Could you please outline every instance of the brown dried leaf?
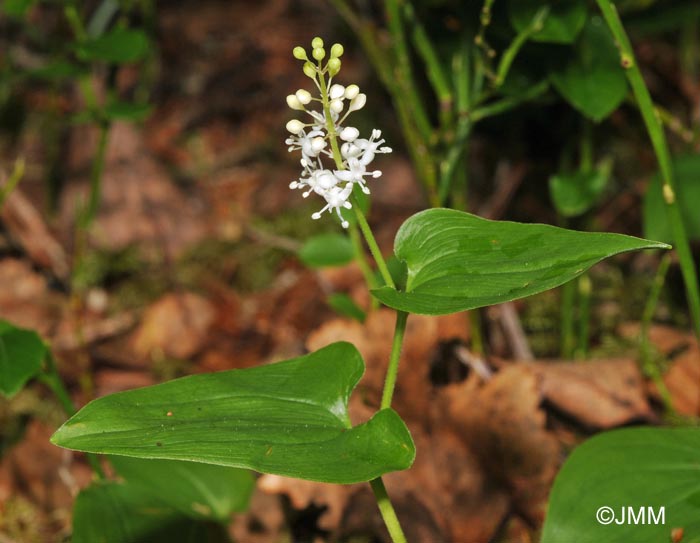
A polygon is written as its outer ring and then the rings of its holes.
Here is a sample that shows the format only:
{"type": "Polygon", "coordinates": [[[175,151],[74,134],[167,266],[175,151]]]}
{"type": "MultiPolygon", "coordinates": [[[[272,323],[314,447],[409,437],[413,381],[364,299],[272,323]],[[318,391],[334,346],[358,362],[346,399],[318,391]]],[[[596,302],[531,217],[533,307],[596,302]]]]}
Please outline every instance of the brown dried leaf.
{"type": "Polygon", "coordinates": [[[516,507],[526,517],[536,522],[543,518],[545,501],[558,464],[558,446],[555,439],[545,429],[546,415],[540,408],[542,397],[539,390],[537,377],[533,369],[523,365],[516,365],[505,368],[481,388],[476,390],[470,381],[449,388],[446,397],[447,401],[446,412],[451,424],[478,458],[492,483],[496,483],[509,492],[516,507]]]}
{"type": "Polygon", "coordinates": [[[141,324],[134,334],[133,341],[134,352],[142,356],[151,356],[154,352],[177,358],[189,358],[201,350],[205,344],[211,327],[215,321],[216,312],[212,304],[204,298],[198,295],[188,292],[179,294],[167,294],[151,305],[145,312],[141,324]]]}
{"type": "Polygon", "coordinates": [[[543,362],[530,364],[533,370],[540,380],[541,391],[544,398],[559,410],[588,427],[598,429],[606,429],[622,425],[634,421],[651,421],[655,418],[647,399],[643,377],[636,362],[630,359],[611,359],[580,362],[543,362]]]}

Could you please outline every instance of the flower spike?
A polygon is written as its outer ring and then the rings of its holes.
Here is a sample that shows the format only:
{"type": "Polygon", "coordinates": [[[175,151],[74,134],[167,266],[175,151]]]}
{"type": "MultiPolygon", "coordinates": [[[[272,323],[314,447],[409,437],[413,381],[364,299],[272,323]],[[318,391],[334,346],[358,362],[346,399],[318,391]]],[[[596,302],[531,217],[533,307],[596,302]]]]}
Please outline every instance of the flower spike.
{"type": "Polygon", "coordinates": [[[302,190],[304,199],[315,193],[325,200],[324,208],[312,214],[312,219],[319,220],[326,211],[336,214],[343,228],[349,228],[349,222],[342,216],[342,210],[352,209],[351,197],[356,184],[365,194],[370,194],[368,179],[381,177],[381,171],[367,169],[377,154],[391,152],[391,148],[384,145],[380,130],[374,129],[369,139],[360,138],[360,132],[356,127],[343,125],[349,114],[363,108],[366,102],[366,97],[355,84],[345,86],[331,81],[341,68],[340,57],[345,52],[341,44],[334,44],[330,50],[330,56],[324,67],[323,62],[327,55],[322,38],[315,37],[312,42],[311,56],[300,46],[294,48],[292,56],[304,62],[303,73],[313,80],[320,93],[320,98],[315,98],[306,90],[300,89],[286,97],[289,108],[310,114],[312,121],[307,124],[295,119],[288,122],[286,128],[292,135],[285,140],[289,151],[301,151],[301,165],[303,170],[300,177],[289,184],[291,190],[302,190]],[[314,100],[322,105],[321,110],[307,108],[314,100]],[[333,158],[333,170],[323,163],[333,158]]]}

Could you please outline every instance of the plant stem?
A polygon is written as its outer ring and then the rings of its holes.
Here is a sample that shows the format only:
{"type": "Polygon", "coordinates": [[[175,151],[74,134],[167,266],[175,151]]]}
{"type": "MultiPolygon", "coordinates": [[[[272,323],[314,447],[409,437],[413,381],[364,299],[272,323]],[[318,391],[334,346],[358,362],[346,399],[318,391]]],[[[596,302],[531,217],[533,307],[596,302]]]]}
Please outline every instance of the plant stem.
{"type": "Polygon", "coordinates": [[[381,409],[385,409],[391,406],[392,399],[398,374],[398,370],[403,340],[407,323],[408,313],[401,311],[397,311],[397,316],[391,352],[381,402],[381,409]]]}
{"type": "MultiPolygon", "coordinates": [[[[52,354],[49,352],[45,359],[45,367],[43,372],[38,376],[38,380],[47,385],[57,398],[67,416],[70,417],[75,414],[77,410],[58,372],[56,364],[52,354]]],[[[105,475],[97,455],[85,453],[95,475],[100,479],[104,479],[105,475]]]]}
{"type": "Polygon", "coordinates": [[[429,142],[431,139],[433,130],[427,115],[423,107],[422,102],[416,91],[417,87],[414,80],[410,57],[401,12],[401,7],[407,4],[408,0],[386,0],[385,4],[388,28],[391,35],[396,59],[395,73],[397,82],[409,105],[417,128],[421,135],[423,140],[429,142]]]}
{"type": "MultiPolygon", "coordinates": [[[[356,261],[363,275],[368,288],[370,290],[379,287],[375,276],[368,262],[363,248],[357,224],[351,224],[349,230],[349,235],[355,256],[356,261]]],[[[378,306],[378,300],[372,296],[370,296],[370,305],[371,309],[376,309],[378,306]]]]}
{"type": "Polygon", "coordinates": [[[516,35],[510,46],[504,52],[501,56],[497,70],[495,82],[495,87],[500,87],[504,82],[512,65],[520,50],[529,38],[535,33],[541,30],[545,20],[549,12],[549,6],[544,6],[537,11],[529,25],[516,35]]]}
{"type": "Polygon", "coordinates": [[[578,313],[578,337],[577,346],[574,354],[576,358],[586,358],[589,346],[590,322],[591,288],[591,278],[585,273],[577,279],[578,301],[579,310],[578,313]]]}
{"type": "MultiPolygon", "coordinates": [[[[382,48],[379,44],[383,41],[375,25],[371,22],[365,20],[353,11],[345,0],[330,0],[341,16],[357,35],[378,77],[389,94],[396,109],[401,127],[411,159],[415,166],[420,180],[432,205],[437,206],[437,173],[430,149],[428,140],[423,138],[417,126],[413,108],[414,104],[410,101],[400,81],[395,76],[395,63],[390,57],[386,48],[382,48]]],[[[422,103],[418,102],[418,106],[422,107],[422,103]]]]}
{"type": "Polygon", "coordinates": [[[597,0],[598,5],[620,49],[622,66],[626,69],[626,74],[644,121],[656,155],[662,177],[664,201],[667,207],[670,225],[679,259],[691,313],[691,318],[695,335],[700,339],[700,291],[697,272],[693,259],[686,230],[677,200],[671,160],[662,124],[657,115],[649,92],[636,61],[632,47],[614,5],[608,0],[597,0]]]}
{"type": "Polygon", "coordinates": [[[0,207],[2,206],[7,198],[13,191],[21,180],[24,175],[25,169],[25,160],[21,157],[16,160],[13,170],[4,186],[0,190],[0,207]]]}
{"type": "Polygon", "coordinates": [[[674,410],[671,396],[664,382],[659,368],[656,363],[652,360],[651,350],[651,346],[649,338],[649,331],[652,321],[671,261],[670,254],[666,253],[662,259],[657,269],[643,312],[640,333],[640,346],[642,367],[645,373],[651,377],[657,388],[665,406],[668,411],[673,412],[674,410]]]}
{"type": "Polygon", "coordinates": [[[380,511],[393,543],[408,543],[404,534],[381,477],[379,477],[369,482],[377,501],[380,511]]]}
{"type": "Polygon", "coordinates": [[[90,183],[90,192],[88,202],[81,220],[81,227],[85,229],[89,228],[94,220],[100,203],[102,191],[102,179],[104,168],[108,137],[110,128],[109,123],[101,121],[97,151],[92,165],[90,183]]]}
{"type": "MultiPolygon", "coordinates": [[[[395,288],[393,280],[369,225],[356,199],[351,197],[351,201],[357,222],[364,237],[385,283],[390,287],[395,288]]],[[[323,108],[326,120],[326,126],[334,160],[337,168],[341,171],[345,169],[337,140],[337,136],[334,123],[331,116],[330,105],[324,74],[319,71],[319,79],[323,108]]]]}
{"type": "Polygon", "coordinates": [[[568,360],[572,358],[575,346],[574,315],[574,308],[576,292],[576,281],[570,281],[562,286],[561,315],[560,317],[561,321],[561,357],[568,360]]]}
{"type": "Polygon", "coordinates": [[[452,112],[453,98],[448,79],[436,50],[423,26],[416,16],[414,8],[410,1],[406,0],[403,6],[403,11],[406,19],[412,30],[412,37],[416,50],[423,60],[426,68],[426,75],[431,84],[439,102],[439,115],[443,130],[448,129],[452,122],[452,112]]]}

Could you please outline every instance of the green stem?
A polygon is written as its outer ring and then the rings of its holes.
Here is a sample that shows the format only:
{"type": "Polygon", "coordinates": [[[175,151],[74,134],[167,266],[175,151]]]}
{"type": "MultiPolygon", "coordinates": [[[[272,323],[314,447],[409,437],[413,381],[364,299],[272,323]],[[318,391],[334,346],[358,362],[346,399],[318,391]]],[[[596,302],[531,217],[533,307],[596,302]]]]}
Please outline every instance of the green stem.
{"type": "MultiPolygon", "coordinates": [[[[56,364],[52,354],[48,353],[45,359],[45,367],[43,372],[38,376],[38,380],[44,383],[54,394],[68,417],[74,416],[77,410],[58,372],[56,364]]],[[[95,475],[100,479],[104,479],[105,475],[99,460],[98,456],[86,452],[86,456],[92,468],[95,475]]]]}
{"type": "Polygon", "coordinates": [[[437,188],[437,176],[436,169],[429,146],[428,141],[421,136],[417,127],[411,104],[403,87],[394,75],[394,63],[389,57],[386,50],[378,45],[383,42],[376,27],[372,22],[364,20],[355,13],[344,0],[330,0],[338,12],[357,35],[378,77],[389,94],[396,109],[401,127],[411,159],[416,168],[417,174],[426,191],[429,200],[433,206],[438,205],[437,188]]]}
{"type": "MultiPolygon", "coordinates": [[[[393,280],[369,225],[356,199],[351,196],[351,201],[357,222],[380,272],[386,284],[394,289],[395,287],[393,280]]],[[[337,140],[337,136],[334,124],[332,120],[330,109],[330,103],[326,86],[325,78],[322,72],[319,72],[319,81],[321,89],[321,97],[326,120],[326,126],[334,160],[337,168],[341,171],[345,169],[337,140]]]]}
{"type": "Polygon", "coordinates": [[[360,207],[356,201],[353,202],[353,207],[358,224],[383,279],[385,284],[395,289],[396,287],[375,238],[367,221],[360,207]]]}
{"type": "Polygon", "coordinates": [[[452,113],[453,97],[447,76],[437,53],[428,35],[423,26],[416,16],[415,11],[410,1],[406,0],[403,6],[404,15],[411,29],[413,42],[426,67],[426,75],[439,101],[439,115],[443,129],[448,129],[452,122],[452,113]]]}
{"type": "Polygon", "coordinates": [[[423,140],[427,142],[431,140],[433,130],[420,98],[417,93],[417,87],[414,81],[413,73],[401,12],[401,7],[406,4],[408,0],[386,0],[385,5],[389,32],[391,36],[396,59],[396,66],[395,71],[397,83],[400,87],[408,103],[417,128],[423,140]]]}
{"type": "Polygon", "coordinates": [[[93,161],[90,180],[90,192],[88,202],[82,218],[82,228],[86,229],[90,227],[97,213],[101,199],[102,189],[102,178],[104,169],[109,130],[109,123],[104,122],[100,124],[100,129],[98,145],[95,157],[93,161]]]}
{"type": "Polygon", "coordinates": [[[544,6],[537,11],[529,25],[516,35],[510,46],[504,52],[501,56],[497,70],[495,82],[495,87],[500,87],[504,82],[514,61],[522,47],[533,34],[541,30],[545,20],[549,12],[549,6],[544,6]]]}
{"type": "Polygon", "coordinates": [[[576,282],[570,281],[562,286],[561,315],[561,355],[563,359],[571,359],[573,355],[575,343],[574,318],[574,308],[576,292],[576,282]]]}
{"type": "MultiPolygon", "coordinates": [[[[371,290],[379,286],[375,276],[367,260],[362,244],[360,235],[357,224],[351,224],[349,230],[349,236],[351,241],[356,262],[362,273],[368,288],[371,290]]],[[[370,305],[372,310],[378,308],[378,300],[371,295],[370,305]]]]}
{"type": "Polygon", "coordinates": [[[465,149],[467,140],[471,132],[472,124],[469,118],[466,117],[461,119],[458,125],[454,142],[450,147],[444,159],[440,164],[440,180],[438,196],[440,205],[444,204],[449,193],[455,169],[465,149]]]}
{"type": "Polygon", "coordinates": [[[501,99],[479,107],[473,110],[470,115],[471,122],[475,123],[485,118],[506,112],[520,105],[525,102],[533,99],[543,94],[548,89],[549,85],[546,80],[531,87],[524,93],[517,97],[509,97],[501,99]]]}
{"type": "Polygon", "coordinates": [[[397,311],[397,316],[391,352],[381,402],[381,409],[390,408],[398,374],[398,370],[403,340],[407,323],[408,313],[401,311],[397,311]]]}
{"type": "Polygon", "coordinates": [[[609,0],[597,0],[598,5],[620,49],[622,66],[626,69],[626,74],[641,113],[654,149],[662,176],[664,200],[667,207],[670,225],[684,280],[695,335],[700,339],[700,291],[697,272],[693,259],[686,230],[677,201],[671,159],[662,125],[655,111],[651,97],[635,58],[633,50],[616,9],[609,0]]]}
{"type": "Polygon", "coordinates": [[[3,205],[7,198],[13,191],[21,180],[24,175],[25,169],[25,162],[23,158],[18,158],[15,163],[13,170],[4,186],[0,190],[0,207],[3,205]]]}
{"type": "Polygon", "coordinates": [[[393,543],[408,543],[404,534],[395,511],[388,495],[381,477],[370,481],[370,485],[377,501],[378,506],[393,543]]]}
{"type": "Polygon", "coordinates": [[[579,301],[578,322],[578,337],[577,346],[574,354],[576,358],[586,358],[589,346],[590,322],[591,288],[591,278],[586,274],[582,274],[577,281],[578,297],[579,301]]]}
{"type": "Polygon", "coordinates": [[[671,396],[663,380],[660,369],[652,359],[649,331],[652,321],[671,261],[670,254],[666,253],[662,259],[658,267],[643,311],[640,334],[640,346],[642,366],[646,374],[650,376],[656,385],[667,410],[673,412],[673,405],[671,396]]]}

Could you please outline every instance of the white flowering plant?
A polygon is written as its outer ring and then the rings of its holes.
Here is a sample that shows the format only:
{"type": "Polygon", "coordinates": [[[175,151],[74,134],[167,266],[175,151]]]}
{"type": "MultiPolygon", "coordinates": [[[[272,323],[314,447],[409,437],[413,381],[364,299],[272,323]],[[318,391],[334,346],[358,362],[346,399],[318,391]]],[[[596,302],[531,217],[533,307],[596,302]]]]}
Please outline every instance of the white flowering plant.
{"type": "Polygon", "coordinates": [[[304,62],[303,71],[315,84],[321,96],[313,97],[305,88],[287,96],[288,107],[309,114],[310,121],[305,123],[297,119],[290,120],[285,127],[292,135],[285,141],[289,151],[301,151],[302,174],[299,179],[292,182],[289,188],[303,190],[304,199],[314,192],[325,200],[325,207],[312,215],[312,219],[320,219],[323,212],[336,212],[343,228],[348,228],[350,222],[342,216],[341,210],[352,208],[351,200],[355,186],[368,195],[370,191],[367,178],[379,178],[381,170],[367,170],[377,154],[391,152],[391,147],[383,146],[385,142],[379,129],[373,130],[369,139],[361,138],[358,128],[345,124],[350,114],[363,108],[366,102],[366,95],[354,84],[346,86],[333,82],[333,78],[340,71],[343,48],[342,44],[334,44],[330,51],[330,59],[323,65],[326,54],[321,38],[314,38],[312,55],[316,63],[308,59],[306,51],[301,47],[294,48],[294,57],[304,62]],[[330,170],[324,160],[332,163],[330,170]],[[321,111],[312,108],[317,103],[321,111]]]}
{"type": "MultiPolygon", "coordinates": [[[[366,97],[356,85],[338,83],[343,47],[335,43],[327,55],[322,38],[312,40],[310,56],[301,46],[294,49],[293,56],[303,62],[303,71],[315,84],[314,94],[302,88],[287,97],[287,104],[305,117],[288,121],[288,150],[301,153],[301,174],[289,187],[302,192],[302,197],[320,196],[323,206],[310,217],[317,220],[326,212],[337,215],[342,227],[352,234],[357,224],[383,283],[369,286],[374,300],[396,311],[396,322],[381,400],[374,415],[362,424],[351,425],[347,403],[366,367],[355,346],[342,341],[296,358],[259,367],[190,376],[153,386],[119,393],[94,400],[69,419],[52,437],[52,443],[69,449],[135,459],[156,459],[239,468],[309,480],[341,484],[369,482],[393,542],[405,542],[405,535],[382,480],[383,474],[410,468],[416,451],[409,429],[392,406],[407,321],[410,314],[439,315],[463,311],[525,297],[565,283],[607,257],[631,250],[668,248],[666,244],[615,234],[577,232],[547,225],[492,221],[452,209],[432,208],[408,217],[395,236],[393,252],[407,269],[405,284],[395,282],[362,208],[356,204],[356,194],[371,194],[372,183],[381,183],[379,170],[368,169],[378,154],[390,152],[377,128],[365,139],[347,120],[365,105],[366,97]]],[[[366,258],[362,249],[356,257],[366,258]]]]}

